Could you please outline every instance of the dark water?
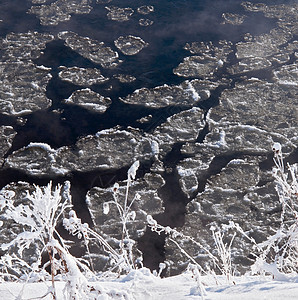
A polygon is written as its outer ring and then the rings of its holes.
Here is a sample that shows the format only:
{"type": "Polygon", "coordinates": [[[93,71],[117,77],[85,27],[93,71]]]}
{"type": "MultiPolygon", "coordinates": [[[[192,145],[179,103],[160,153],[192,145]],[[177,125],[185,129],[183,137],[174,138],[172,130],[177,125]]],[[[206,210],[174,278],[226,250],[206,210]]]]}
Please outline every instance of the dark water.
{"type": "MultiPolygon", "coordinates": [[[[128,105],[119,101],[118,97],[124,97],[141,87],[150,88],[165,84],[178,84],[186,79],[173,75],[173,70],[190,53],[182,48],[188,42],[212,41],[216,44],[219,40],[240,41],[245,33],[249,32],[253,35],[269,32],[277,24],[275,19],[264,18],[263,14],[245,12],[239,0],[214,0],[210,1],[192,0],[168,0],[134,1],[114,0],[107,5],[136,8],[142,5],[153,5],[155,11],[147,16],[134,14],[128,22],[118,22],[107,19],[105,5],[92,3],[93,9],[88,15],[73,15],[71,19],[56,26],[41,26],[38,19],[27,12],[31,5],[31,1],[19,0],[1,1],[0,6],[0,37],[4,38],[8,33],[34,31],[56,34],[61,31],[67,30],[98,40],[115,49],[114,42],[119,36],[128,34],[139,36],[150,45],[136,55],[130,57],[119,53],[123,63],[113,70],[104,69],[81,56],[64,45],[63,41],[58,40],[48,43],[43,55],[33,62],[52,68],[51,73],[53,77],[48,84],[46,94],[54,103],[48,110],[36,112],[23,116],[27,122],[21,126],[14,117],[0,115],[0,125],[12,125],[18,133],[8,154],[32,142],[45,142],[55,148],[67,145],[73,146],[78,138],[105,129],[120,125],[122,129],[131,126],[150,132],[172,115],[184,109],[183,107],[169,107],[160,109],[146,108],[135,105],[128,105]],[[111,98],[113,102],[109,109],[102,116],[79,107],[64,105],[61,100],[68,98],[73,92],[81,87],[62,81],[58,78],[58,69],[61,65],[69,67],[75,66],[100,68],[103,75],[109,77],[119,73],[136,76],[136,81],[132,83],[120,83],[113,79],[106,84],[92,85],[92,90],[111,98]],[[248,15],[241,26],[221,25],[223,11],[248,15]],[[140,17],[148,18],[154,21],[152,26],[145,27],[139,26],[138,21],[140,17]],[[151,113],[153,117],[150,123],[144,124],[137,123],[136,120],[151,113]],[[53,110],[62,110],[63,114],[57,114],[53,110]],[[109,84],[113,86],[112,90],[107,89],[109,84]]],[[[79,213],[85,220],[90,221],[85,205],[85,196],[88,190],[94,186],[108,187],[116,181],[125,179],[127,168],[119,170],[110,170],[105,172],[73,173],[67,177],[45,178],[30,177],[17,170],[0,171],[0,187],[12,181],[25,180],[31,183],[45,184],[51,179],[55,183],[62,182],[67,179],[71,181],[74,204],[79,213]]],[[[167,220],[174,218],[171,225],[182,225],[186,201],[184,194],[172,188],[177,184],[177,177],[168,174],[166,179],[167,183],[161,192],[166,203],[173,203],[166,210],[167,220]],[[178,199],[174,206],[174,198],[178,199]]],[[[178,144],[165,160],[165,164],[174,166],[181,158],[178,144]]],[[[216,104],[222,88],[214,91],[210,98],[201,105],[205,110],[216,104]]],[[[156,253],[162,253],[163,241],[163,237],[157,238],[154,248],[159,249],[156,253]]],[[[289,1],[266,1],[267,4],[289,3],[289,1]]],[[[142,172],[148,171],[151,165],[143,166],[142,172]]],[[[156,261],[161,261],[162,254],[161,257],[154,256],[156,261]]],[[[203,139],[206,132],[202,132],[200,138],[203,139]]],[[[147,265],[153,264],[147,257],[147,265]]],[[[142,247],[146,249],[145,238],[142,247]]]]}

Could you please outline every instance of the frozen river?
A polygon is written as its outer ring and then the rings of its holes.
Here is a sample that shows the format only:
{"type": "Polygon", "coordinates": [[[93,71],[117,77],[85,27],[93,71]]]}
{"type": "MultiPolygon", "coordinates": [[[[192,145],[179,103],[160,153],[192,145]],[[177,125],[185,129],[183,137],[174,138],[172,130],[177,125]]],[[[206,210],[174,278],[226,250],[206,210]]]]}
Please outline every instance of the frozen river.
{"type": "MultiPolygon", "coordinates": [[[[1,2],[0,7],[0,174],[0,188],[15,190],[20,198],[24,197],[24,191],[36,184],[71,182],[73,204],[79,216],[98,230],[117,239],[120,235],[116,214],[104,215],[102,208],[112,195],[112,187],[117,181],[124,190],[127,169],[136,160],[140,160],[140,167],[131,189],[131,195],[139,191],[141,199],[135,203],[136,218],[130,224],[137,247],[143,252],[144,264],[154,270],[162,260],[168,263],[168,275],[180,272],[185,266],[185,261],[164,236],[158,236],[146,230],[146,214],[153,215],[162,225],[174,227],[192,236],[212,250],[211,226],[225,224],[232,220],[238,223],[256,240],[261,241],[278,225],[280,207],[270,172],[273,164],[271,148],[274,142],[280,142],[288,162],[297,162],[298,92],[298,6],[296,1],[264,1],[267,3],[216,0],[212,1],[188,0],[156,1],[134,0],[14,0],[1,2]]],[[[252,263],[246,242],[235,240],[233,260],[241,272],[252,263]]],[[[0,232],[0,238],[5,241],[8,229],[4,225],[0,232]]],[[[99,257],[96,262],[99,269],[103,266],[104,259],[99,257]]],[[[198,255],[198,260],[204,265],[204,259],[198,255]]],[[[188,251],[199,251],[189,246],[188,251]]]]}

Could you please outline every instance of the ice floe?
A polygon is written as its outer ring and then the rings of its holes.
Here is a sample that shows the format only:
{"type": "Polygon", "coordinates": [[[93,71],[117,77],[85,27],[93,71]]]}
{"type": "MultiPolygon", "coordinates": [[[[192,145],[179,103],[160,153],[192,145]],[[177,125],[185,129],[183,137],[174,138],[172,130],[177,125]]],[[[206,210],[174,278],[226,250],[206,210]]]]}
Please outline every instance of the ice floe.
{"type": "Polygon", "coordinates": [[[133,15],[134,11],[133,9],[128,7],[124,8],[122,8],[115,6],[108,6],[110,7],[105,7],[108,11],[107,15],[110,20],[121,22],[128,21],[132,15],[133,15]]]}
{"type": "Polygon", "coordinates": [[[123,54],[128,55],[134,55],[138,53],[144,48],[148,46],[149,44],[147,43],[139,37],[138,37],[130,35],[126,36],[121,36],[117,39],[114,41],[115,45],[123,54]]]}
{"type": "Polygon", "coordinates": [[[139,24],[140,26],[144,26],[144,27],[152,25],[152,24],[155,22],[149,19],[142,18],[140,19],[139,20],[139,24]]]}
{"type": "MultiPolygon", "coordinates": [[[[277,82],[278,83],[282,85],[297,86],[298,86],[298,65],[297,63],[293,63],[295,64],[285,65],[279,68],[274,71],[274,78],[277,82]]],[[[297,108],[298,101],[296,101],[296,106],[297,108]]]]}
{"type": "Polygon", "coordinates": [[[29,9],[29,13],[35,14],[40,20],[41,25],[57,25],[61,22],[70,21],[71,15],[76,14],[88,14],[93,8],[88,4],[92,4],[92,0],[58,0],[50,4],[42,4],[45,1],[34,1],[33,4],[41,4],[43,5],[39,5],[33,6],[29,9]]]}
{"type": "Polygon", "coordinates": [[[183,62],[178,65],[173,71],[174,74],[180,76],[184,77],[205,78],[212,78],[214,74],[217,70],[219,66],[218,64],[218,60],[217,60],[213,58],[207,58],[199,56],[189,56],[191,57],[186,57],[183,62]]]}
{"type": "Polygon", "coordinates": [[[279,133],[286,136],[290,139],[295,137],[296,133],[297,119],[297,89],[294,85],[286,86],[255,79],[251,79],[237,84],[234,88],[223,92],[220,98],[221,102],[219,106],[213,109],[210,115],[211,119],[220,123],[251,125],[269,132],[279,133]]]}
{"type": "Polygon", "coordinates": [[[170,86],[168,85],[158,86],[151,89],[147,88],[143,88],[136,90],[131,94],[124,98],[120,98],[120,100],[126,103],[132,104],[143,105],[147,107],[158,108],[174,105],[185,106],[194,106],[198,101],[205,100],[210,96],[210,91],[214,90],[220,84],[207,80],[202,80],[196,79],[189,81],[185,81],[179,85],[174,85],[170,86]]]}
{"type": "Polygon", "coordinates": [[[140,14],[146,15],[151,13],[154,12],[154,6],[150,5],[145,5],[141,6],[137,8],[137,12],[140,14]]]}
{"type": "Polygon", "coordinates": [[[261,57],[254,57],[252,58],[247,58],[240,60],[237,64],[231,65],[231,66],[227,68],[228,72],[232,74],[238,74],[247,72],[252,71],[258,70],[265,69],[271,66],[272,65],[270,61],[268,59],[261,57]]]}
{"type": "Polygon", "coordinates": [[[37,32],[21,33],[9,33],[6,38],[0,41],[3,53],[0,62],[0,68],[1,72],[0,79],[1,86],[0,89],[1,98],[0,103],[0,112],[9,115],[24,115],[39,110],[48,108],[52,104],[51,100],[46,97],[46,86],[51,78],[50,69],[43,66],[37,66],[32,60],[37,58],[42,54],[42,50],[46,47],[46,43],[54,39],[53,35],[37,33],[37,32]]]}
{"type": "Polygon", "coordinates": [[[73,92],[71,96],[63,101],[67,104],[70,104],[77,105],[94,112],[99,113],[104,113],[110,105],[112,102],[110,98],[108,97],[104,97],[88,88],[79,90],[73,92]]]}
{"type": "Polygon", "coordinates": [[[103,42],[100,42],[96,40],[91,39],[88,37],[83,37],[74,32],[68,31],[63,31],[58,34],[59,39],[65,40],[65,44],[73,50],[79,53],[79,54],[95,63],[100,65],[105,68],[112,68],[117,66],[121,62],[118,57],[118,53],[109,47],[105,46],[103,42]]]}
{"type": "Polygon", "coordinates": [[[136,159],[140,159],[141,161],[148,160],[152,157],[151,141],[149,137],[144,137],[137,131],[131,132],[123,130],[111,129],[98,132],[97,134],[84,137],[78,140],[74,147],[63,147],[56,149],[35,143],[31,144],[16,151],[7,157],[4,168],[16,168],[25,172],[33,176],[55,176],[68,174],[75,170],[85,172],[96,170],[119,169],[126,165],[132,164],[136,159]]]}
{"type": "Polygon", "coordinates": [[[223,12],[222,17],[224,20],[224,24],[241,25],[244,21],[246,17],[245,15],[236,14],[232,13],[224,13],[223,12]]]}
{"type": "Polygon", "coordinates": [[[105,82],[109,80],[109,78],[104,77],[101,73],[99,69],[95,68],[85,68],[73,67],[69,68],[62,66],[61,65],[60,70],[61,70],[58,75],[62,80],[70,82],[76,85],[85,86],[90,86],[94,84],[100,84],[105,82]]]}
{"type": "Polygon", "coordinates": [[[11,148],[12,144],[14,138],[17,133],[14,131],[13,127],[9,126],[0,126],[0,164],[2,165],[4,161],[4,157],[8,150],[11,148]]]}
{"type": "Polygon", "coordinates": [[[45,93],[47,84],[52,76],[49,74],[50,68],[40,68],[32,63],[12,62],[0,62],[1,75],[0,80],[1,84],[0,91],[1,98],[0,103],[0,112],[7,115],[14,115],[18,116],[30,113],[39,110],[48,108],[52,104],[51,100],[46,97],[45,93]]]}
{"type": "Polygon", "coordinates": [[[218,43],[208,42],[198,42],[186,43],[185,47],[183,48],[193,54],[199,55],[206,58],[212,58],[216,60],[219,60],[226,61],[229,54],[233,51],[232,48],[232,42],[224,40],[220,40],[218,43]]]}
{"type": "Polygon", "coordinates": [[[204,114],[202,109],[197,108],[193,108],[189,110],[183,111],[168,118],[163,124],[159,126],[154,130],[153,135],[155,137],[159,144],[161,155],[164,155],[174,143],[185,141],[189,141],[196,140],[200,131],[205,126],[204,118],[204,114]]]}

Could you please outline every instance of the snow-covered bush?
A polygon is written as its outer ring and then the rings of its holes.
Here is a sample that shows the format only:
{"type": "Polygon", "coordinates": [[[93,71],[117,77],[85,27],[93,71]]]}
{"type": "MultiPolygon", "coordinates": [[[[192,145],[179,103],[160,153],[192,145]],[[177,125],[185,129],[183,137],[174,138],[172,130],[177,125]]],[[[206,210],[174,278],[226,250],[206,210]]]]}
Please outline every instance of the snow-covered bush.
{"type": "Polygon", "coordinates": [[[147,217],[148,226],[152,229],[151,230],[158,234],[165,233],[168,237],[169,241],[175,244],[182,254],[187,257],[188,260],[193,266],[191,269],[194,273],[194,265],[196,268],[195,273],[198,274],[198,272],[203,274],[207,274],[211,273],[215,275],[215,272],[224,275],[228,283],[233,283],[233,273],[231,261],[231,248],[234,238],[236,234],[234,233],[232,238],[228,244],[223,241],[226,232],[230,230],[231,226],[227,225],[223,225],[221,229],[211,225],[210,231],[211,230],[214,241],[215,247],[215,254],[211,253],[206,247],[192,237],[184,234],[178,231],[167,226],[166,227],[161,225],[156,222],[150,214],[147,217]],[[198,251],[203,251],[210,261],[210,263],[207,268],[204,269],[195,258],[184,249],[183,245],[186,241],[191,242],[198,251]]]}
{"type": "MultiPolygon", "coordinates": [[[[25,283],[29,281],[44,280],[48,280],[50,276],[53,284],[48,290],[48,294],[51,294],[53,299],[57,299],[55,285],[55,276],[59,274],[63,278],[66,283],[64,291],[66,299],[109,299],[109,294],[105,292],[98,286],[94,286],[88,282],[88,278],[94,277],[88,266],[77,258],[71,255],[68,250],[69,246],[68,241],[61,237],[57,229],[58,223],[62,221],[62,217],[71,207],[70,185],[67,181],[63,188],[59,184],[53,191],[51,183],[44,187],[35,186],[35,190],[31,194],[28,192],[26,198],[27,204],[20,203],[14,199],[14,193],[11,191],[6,191],[0,195],[1,209],[3,211],[4,221],[11,219],[23,227],[23,231],[18,234],[8,243],[0,245],[2,249],[7,251],[12,247],[16,247],[18,253],[3,255],[0,260],[1,276],[2,281],[8,279],[25,280],[25,283]],[[31,265],[26,262],[23,256],[23,251],[33,244],[37,245],[36,250],[36,261],[31,265]],[[42,265],[42,257],[45,252],[49,253],[50,275],[46,270],[47,264],[42,265]]],[[[88,231],[88,226],[81,224],[80,220],[76,217],[73,211],[70,211],[70,219],[64,218],[64,223],[68,225],[69,229],[80,231],[85,235],[88,231]]]]}
{"type": "Polygon", "coordinates": [[[140,199],[140,196],[137,192],[130,201],[129,198],[129,190],[132,180],[134,180],[136,176],[136,173],[139,167],[139,161],[135,161],[128,170],[127,175],[126,191],[125,192],[124,201],[120,201],[118,192],[119,188],[119,184],[115,182],[113,189],[113,200],[103,203],[103,213],[108,215],[110,210],[110,205],[114,205],[117,209],[122,228],[121,236],[121,240],[119,242],[119,254],[122,258],[122,264],[119,265],[125,272],[128,272],[136,268],[136,267],[141,261],[136,262],[135,256],[134,255],[135,241],[132,239],[130,237],[129,231],[126,224],[130,221],[134,221],[136,216],[136,212],[131,209],[134,202],[140,199]]]}
{"type": "Polygon", "coordinates": [[[138,194],[129,202],[129,188],[139,166],[138,160],[128,169],[127,187],[124,201],[119,202],[116,183],[114,187],[114,201],[105,203],[104,210],[105,215],[109,213],[109,205],[114,204],[117,208],[122,226],[122,235],[119,245],[119,249],[114,249],[101,235],[90,228],[87,223],[82,223],[72,208],[70,192],[70,183],[66,182],[63,187],[59,185],[53,188],[51,183],[44,187],[34,186],[33,193],[28,191],[26,197],[21,202],[13,191],[7,190],[0,191],[0,208],[2,212],[2,223],[9,221],[20,225],[20,232],[15,233],[11,241],[1,244],[1,250],[8,252],[0,258],[0,277],[1,281],[10,280],[26,280],[24,282],[40,280],[45,281],[52,280],[52,285],[47,292],[56,300],[55,280],[59,277],[63,279],[66,283],[64,291],[66,299],[128,299],[127,293],[115,292],[111,293],[103,291],[100,287],[91,284],[90,280],[96,279],[89,249],[89,243],[91,239],[99,244],[104,251],[108,254],[113,271],[129,273],[136,265],[133,253],[134,242],[130,237],[126,223],[135,218],[135,212],[131,210],[133,202],[139,198],[138,194]],[[75,257],[69,253],[70,242],[61,236],[57,228],[61,222],[69,233],[83,240],[90,258],[90,262],[75,257]],[[35,246],[34,250],[36,258],[33,264],[27,262],[25,250],[31,247],[35,246]],[[49,263],[43,264],[43,257],[46,252],[49,258],[49,263]],[[46,271],[48,266],[51,272],[46,271]]]}
{"type": "Polygon", "coordinates": [[[298,195],[297,170],[298,164],[284,166],[284,162],[281,145],[276,142],[273,146],[275,166],[272,173],[276,183],[276,189],[281,205],[281,216],[280,227],[274,235],[270,236],[267,240],[262,243],[255,245],[257,252],[257,259],[252,268],[253,272],[267,272],[272,273],[275,277],[280,276],[280,273],[298,273],[298,195]]]}
{"type": "MultiPolygon", "coordinates": [[[[62,244],[64,241],[56,229],[59,221],[62,215],[70,206],[69,182],[65,184],[61,193],[61,186],[56,187],[53,192],[51,182],[47,187],[43,188],[35,185],[35,189],[31,194],[27,191],[26,202],[20,204],[15,197],[14,191],[5,191],[5,193],[1,193],[0,199],[1,203],[1,209],[3,213],[4,221],[8,220],[12,220],[16,223],[22,226],[23,230],[14,237],[9,243],[5,243],[1,245],[1,249],[5,251],[13,247],[16,247],[19,261],[22,259],[24,250],[29,248],[33,244],[39,246],[35,249],[37,260],[30,268],[31,270],[30,275],[38,270],[41,263],[43,253],[48,252],[51,258],[51,247],[49,247],[49,243],[55,239],[59,239],[62,244]]],[[[4,257],[7,261],[9,257],[5,256],[4,257]]],[[[17,260],[16,256],[13,261],[17,260]]]]}

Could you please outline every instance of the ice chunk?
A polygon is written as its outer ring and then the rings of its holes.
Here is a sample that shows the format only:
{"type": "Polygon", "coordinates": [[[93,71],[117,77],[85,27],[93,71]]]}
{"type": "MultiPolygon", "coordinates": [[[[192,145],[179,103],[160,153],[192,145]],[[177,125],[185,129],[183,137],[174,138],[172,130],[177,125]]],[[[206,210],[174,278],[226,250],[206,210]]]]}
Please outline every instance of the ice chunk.
{"type": "MultiPolygon", "coordinates": [[[[88,5],[92,3],[92,0],[70,0],[66,1],[62,0],[58,0],[50,4],[44,4],[37,6],[33,6],[29,9],[29,13],[35,14],[40,20],[41,25],[57,25],[61,22],[70,20],[72,14],[88,14],[92,10],[92,6],[88,5]]],[[[43,3],[45,1],[39,1],[35,4],[43,3]]]]}
{"type": "Polygon", "coordinates": [[[154,12],[154,6],[150,5],[145,5],[138,7],[138,9],[137,10],[139,14],[141,14],[146,15],[151,13],[154,12]]]}
{"type": "Polygon", "coordinates": [[[129,20],[132,15],[133,15],[134,11],[133,9],[128,7],[126,8],[122,8],[114,6],[108,6],[110,7],[105,7],[108,11],[107,15],[109,19],[120,22],[127,21],[129,20]]]}
{"type": "Polygon", "coordinates": [[[146,19],[142,18],[140,19],[139,20],[139,24],[140,26],[144,26],[144,27],[152,25],[152,24],[155,22],[149,19],[146,19]]]}
{"type": "Polygon", "coordinates": [[[234,88],[223,92],[220,98],[221,105],[211,110],[210,119],[215,122],[223,123],[251,125],[270,133],[279,133],[294,139],[297,133],[297,86],[279,85],[275,83],[270,83],[256,79],[251,79],[241,83],[237,83],[234,88]]]}
{"type": "Polygon", "coordinates": [[[298,86],[298,65],[297,63],[293,63],[295,64],[285,65],[279,68],[274,71],[274,78],[277,82],[278,83],[282,85],[297,86],[298,86]]]}
{"type": "Polygon", "coordinates": [[[69,31],[59,32],[58,37],[61,39],[65,40],[65,44],[73,50],[79,53],[79,54],[95,63],[99,64],[105,68],[110,68],[115,67],[121,62],[118,58],[118,52],[114,51],[109,47],[105,46],[103,42],[100,42],[96,40],[93,40],[87,37],[83,37],[73,32],[69,31]]]}
{"type": "Polygon", "coordinates": [[[186,57],[182,63],[181,63],[173,70],[174,74],[179,76],[186,77],[208,78],[212,78],[213,74],[217,70],[218,66],[217,60],[213,58],[206,58],[199,56],[189,56],[191,57],[186,57]]]}
{"type": "Polygon", "coordinates": [[[80,106],[97,113],[104,113],[110,105],[112,102],[110,98],[108,97],[104,97],[88,88],[84,89],[78,90],[72,93],[72,94],[69,98],[65,100],[65,103],[70,104],[72,104],[80,106]]]}
{"type": "Polygon", "coordinates": [[[144,48],[148,46],[149,44],[144,41],[139,37],[129,35],[127,36],[121,36],[114,42],[116,47],[124,54],[127,55],[134,55],[138,53],[144,48]]]}
{"type": "Polygon", "coordinates": [[[206,100],[210,95],[210,90],[214,90],[219,84],[211,81],[195,79],[191,81],[186,81],[178,85],[174,85],[170,86],[165,84],[165,85],[156,87],[151,89],[143,88],[136,90],[130,95],[125,98],[120,98],[120,100],[126,103],[132,104],[143,105],[149,107],[159,108],[164,107],[171,105],[192,106],[200,100],[206,100]]]}
{"type": "Polygon", "coordinates": [[[99,69],[93,68],[85,68],[73,67],[69,68],[65,67],[61,66],[63,67],[60,67],[61,70],[58,75],[62,80],[70,82],[77,85],[86,86],[90,86],[94,84],[100,84],[105,82],[109,80],[109,78],[104,77],[101,73],[99,69]]]}
{"type": "Polygon", "coordinates": [[[79,139],[74,147],[62,147],[54,150],[46,147],[39,147],[43,144],[37,144],[32,146],[22,148],[9,155],[5,161],[4,168],[16,168],[34,176],[55,176],[68,174],[74,170],[84,172],[94,170],[116,169],[121,168],[126,165],[131,165],[136,159],[143,160],[148,160],[152,157],[151,142],[149,138],[144,138],[139,132],[120,131],[115,129],[111,129],[100,132],[94,136],[90,135],[79,139]]]}
{"type": "Polygon", "coordinates": [[[11,148],[13,140],[17,132],[14,131],[13,127],[9,126],[0,126],[0,163],[2,166],[4,156],[8,151],[11,148]]]}
{"type": "Polygon", "coordinates": [[[223,13],[222,16],[224,20],[224,24],[241,25],[244,21],[246,17],[245,15],[236,14],[232,13],[223,13]]]}
{"type": "Polygon", "coordinates": [[[136,78],[134,76],[125,74],[116,74],[112,76],[114,77],[113,78],[119,79],[118,80],[122,83],[130,83],[136,80],[136,78]]]}

